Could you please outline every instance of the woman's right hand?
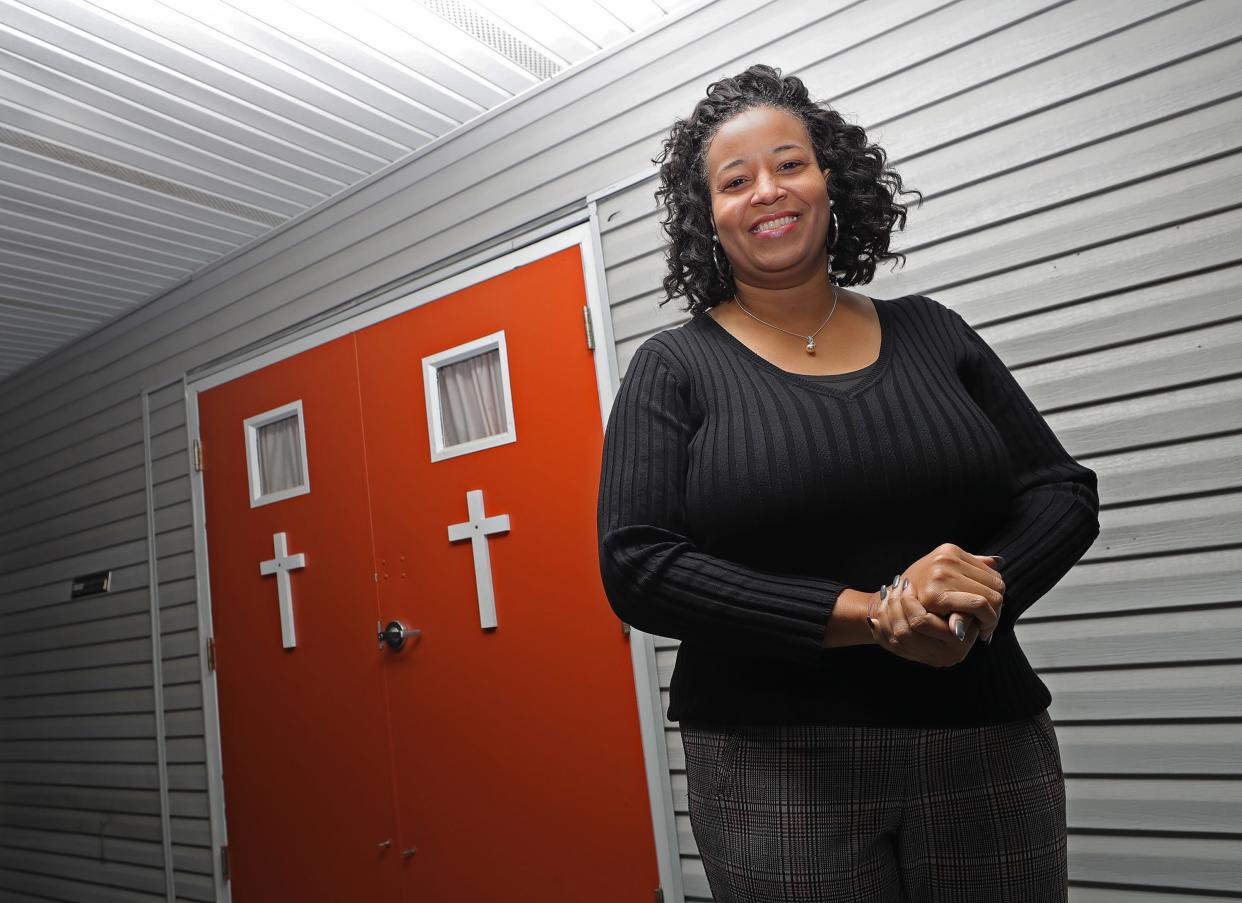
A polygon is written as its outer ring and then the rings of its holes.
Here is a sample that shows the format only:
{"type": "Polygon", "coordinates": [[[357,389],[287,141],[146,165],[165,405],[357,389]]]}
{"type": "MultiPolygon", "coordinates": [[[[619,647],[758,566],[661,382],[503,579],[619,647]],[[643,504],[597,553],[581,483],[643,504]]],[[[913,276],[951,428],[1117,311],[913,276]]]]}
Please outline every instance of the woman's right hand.
{"type": "Polygon", "coordinates": [[[901,576],[910,580],[917,606],[948,619],[954,611],[969,624],[973,617],[985,642],[989,641],[998,623],[1006,585],[996,569],[997,560],[991,556],[973,554],[952,543],[943,543],[909,566],[901,576]]]}
{"type": "Polygon", "coordinates": [[[939,666],[955,664],[963,658],[980,632],[989,640],[998,623],[1005,587],[991,556],[974,555],[951,543],[944,543],[910,566],[884,594],[894,594],[896,605],[887,604],[875,628],[877,642],[896,653],[903,637],[907,637],[901,656],[939,666]],[[918,638],[920,634],[935,643],[947,642],[956,649],[946,657],[943,650],[918,638]],[[954,628],[958,619],[963,619],[967,630],[964,640],[958,640],[954,628]]]}
{"type": "Polygon", "coordinates": [[[959,664],[968,654],[979,634],[979,622],[973,618],[968,619],[964,639],[959,640],[945,619],[924,609],[914,598],[913,588],[908,578],[899,578],[896,590],[889,584],[881,589],[871,609],[872,634],[876,643],[899,657],[937,667],[949,667],[959,664]]]}

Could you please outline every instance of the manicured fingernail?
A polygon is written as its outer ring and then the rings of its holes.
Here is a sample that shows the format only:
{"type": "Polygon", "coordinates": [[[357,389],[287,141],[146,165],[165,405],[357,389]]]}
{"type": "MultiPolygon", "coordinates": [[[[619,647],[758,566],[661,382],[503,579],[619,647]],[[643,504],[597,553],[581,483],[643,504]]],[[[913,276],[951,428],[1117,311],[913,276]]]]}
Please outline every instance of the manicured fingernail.
{"type": "Polygon", "coordinates": [[[964,641],[966,633],[965,625],[963,620],[960,619],[956,621],[955,630],[956,635],[959,641],[964,641]]]}
{"type": "Polygon", "coordinates": [[[901,577],[900,573],[895,575],[891,585],[894,590],[896,590],[898,586],[901,577]]]}
{"type": "Polygon", "coordinates": [[[879,592],[880,594],[880,601],[884,601],[887,596],[888,586],[884,584],[879,592]]]}
{"type": "Polygon", "coordinates": [[[1005,560],[1003,556],[996,555],[992,555],[988,557],[990,557],[999,563],[1003,563],[1005,560]]]}
{"type": "Polygon", "coordinates": [[[903,580],[902,587],[902,591],[908,590],[909,586],[909,582],[908,578],[903,580]]]}

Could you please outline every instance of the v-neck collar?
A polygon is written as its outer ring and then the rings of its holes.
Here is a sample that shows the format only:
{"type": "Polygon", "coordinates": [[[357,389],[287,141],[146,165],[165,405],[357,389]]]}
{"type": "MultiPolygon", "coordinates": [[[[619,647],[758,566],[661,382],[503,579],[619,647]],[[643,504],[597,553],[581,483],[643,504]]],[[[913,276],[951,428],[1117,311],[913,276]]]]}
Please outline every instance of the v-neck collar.
{"type": "Polygon", "coordinates": [[[893,335],[893,324],[889,305],[895,303],[887,299],[872,298],[881,329],[881,343],[877,359],[863,368],[845,373],[828,375],[833,377],[852,378],[859,380],[847,387],[833,385],[832,380],[821,380],[815,375],[800,374],[785,370],[755,352],[706,312],[692,317],[692,321],[704,320],[703,328],[718,335],[726,346],[733,349],[735,353],[761,368],[777,375],[788,381],[817,392],[842,397],[853,397],[873,385],[887,368],[892,355],[893,335]]]}

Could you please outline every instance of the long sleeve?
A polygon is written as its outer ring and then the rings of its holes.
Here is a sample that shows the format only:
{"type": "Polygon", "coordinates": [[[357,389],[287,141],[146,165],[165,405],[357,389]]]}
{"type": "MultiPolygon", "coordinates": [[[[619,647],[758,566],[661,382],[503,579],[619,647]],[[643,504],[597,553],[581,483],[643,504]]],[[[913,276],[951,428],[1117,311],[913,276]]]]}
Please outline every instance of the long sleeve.
{"type": "Polygon", "coordinates": [[[979,553],[1002,555],[1004,560],[999,569],[1007,587],[996,638],[1011,632],[1018,618],[1061,579],[1086,552],[1100,532],[1096,473],[1072,459],[1000,357],[957,312],[947,308],[970,350],[963,377],[968,391],[996,428],[1007,447],[1014,468],[1013,497],[1009,515],[988,538],[979,553]]]}
{"type": "Polygon", "coordinates": [[[679,364],[651,343],[636,351],[610,412],[604,439],[597,518],[600,570],[608,601],[619,619],[646,632],[745,653],[808,656],[820,655],[830,614],[845,584],[816,576],[757,569],[701,552],[687,534],[685,492],[690,443],[696,426],[686,373],[678,377],[679,364]]]}

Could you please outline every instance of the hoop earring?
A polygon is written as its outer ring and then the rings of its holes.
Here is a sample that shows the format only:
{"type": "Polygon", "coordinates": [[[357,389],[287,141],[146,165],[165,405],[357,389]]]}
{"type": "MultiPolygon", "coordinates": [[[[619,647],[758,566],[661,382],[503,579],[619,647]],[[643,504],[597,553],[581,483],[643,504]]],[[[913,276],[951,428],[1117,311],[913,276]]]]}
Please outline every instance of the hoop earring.
{"type": "Polygon", "coordinates": [[[832,250],[837,242],[839,235],[839,226],[835,212],[832,210],[830,219],[832,230],[832,241],[827,243],[827,264],[829,272],[829,282],[835,284],[846,275],[846,271],[833,269],[834,256],[832,250]]]}
{"type": "Polygon", "coordinates": [[[718,273],[723,280],[728,278],[726,270],[728,266],[727,255],[724,265],[720,262],[718,251],[723,252],[723,248],[719,241],[717,236],[713,233],[712,248],[712,257],[718,273]]]}

